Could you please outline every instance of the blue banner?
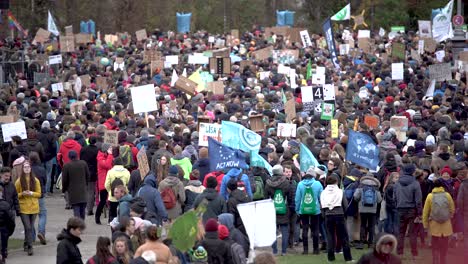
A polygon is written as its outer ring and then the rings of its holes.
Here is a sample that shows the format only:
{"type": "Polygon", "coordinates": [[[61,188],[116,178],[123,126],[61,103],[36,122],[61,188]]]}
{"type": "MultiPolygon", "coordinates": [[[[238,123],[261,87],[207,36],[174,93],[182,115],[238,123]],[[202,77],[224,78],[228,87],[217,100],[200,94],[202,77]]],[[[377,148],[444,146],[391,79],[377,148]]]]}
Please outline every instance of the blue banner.
{"type": "Polygon", "coordinates": [[[334,39],[332,28],[331,20],[329,17],[324,23],[323,25],[323,29],[327,44],[329,51],[330,52],[332,61],[335,67],[335,68],[340,69],[340,67],[337,56],[334,39]]]}
{"type": "Polygon", "coordinates": [[[245,161],[245,155],[241,151],[224,145],[213,139],[210,136],[208,139],[208,145],[210,160],[210,171],[217,171],[222,170],[226,168],[240,168],[245,169],[249,167],[245,161]]]}
{"type": "Polygon", "coordinates": [[[260,148],[261,140],[261,136],[239,124],[232,122],[227,121],[223,121],[221,127],[222,143],[232,148],[242,150],[248,153],[252,151],[258,152],[260,148]]]}
{"type": "Polygon", "coordinates": [[[318,161],[311,151],[308,149],[309,148],[302,143],[301,142],[300,149],[300,168],[301,172],[305,172],[311,167],[321,168],[323,171],[327,172],[327,170],[326,166],[320,165],[318,161]]]}
{"type": "Polygon", "coordinates": [[[369,135],[349,130],[348,142],[347,147],[346,155],[346,159],[361,166],[372,170],[376,170],[379,164],[379,148],[373,140],[369,135]]]}
{"type": "Polygon", "coordinates": [[[268,171],[270,175],[273,175],[272,168],[272,166],[261,156],[255,151],[252,151],[250,157],[250,166],[253,167],[259,167],[264,168],[268,171]]]}

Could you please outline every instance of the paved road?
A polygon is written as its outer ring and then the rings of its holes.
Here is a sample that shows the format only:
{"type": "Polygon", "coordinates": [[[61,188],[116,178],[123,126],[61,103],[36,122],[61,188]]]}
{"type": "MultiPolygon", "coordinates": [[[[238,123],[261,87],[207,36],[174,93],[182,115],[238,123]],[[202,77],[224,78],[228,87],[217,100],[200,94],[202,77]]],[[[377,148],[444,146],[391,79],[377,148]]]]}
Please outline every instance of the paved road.
{"type": "MultiPolygon", "coordinates": [[[[48,211],[48,220],[46,228],[46,233],[47,245],[39,245],[34,247],[34,256],[28,256],[22,249],[10,252],[7,262],[9,264],[27,264],[31,263],[40,264],[51,264],[55,263],[56,257],[56,250],[57,242],[56,237],[66,225],[66,223],[69,217],[73,216],[72,210],[65,210],[65,200],[58,194],[54,194],[54,196],[46,198],[46,202],[48,211]]],[[[85,218],[87,227],[82,237],[83,242],[78,245],[82,254],[84,262],[95,253],[95,247],[98,236],[110,236],[110,228],[106,225],[96,225],[94,222],[94,216],[85,218]]],[[[24,239],[24,229],[19,217],[16,218],[16,229],[13,235],[14,238],[24,239]]],[[[103,223],[105,222],[103,215],[101,218],[103,223]]],[[[36,219],[36,227],[37,229],[38,219],[36,219]]]]}

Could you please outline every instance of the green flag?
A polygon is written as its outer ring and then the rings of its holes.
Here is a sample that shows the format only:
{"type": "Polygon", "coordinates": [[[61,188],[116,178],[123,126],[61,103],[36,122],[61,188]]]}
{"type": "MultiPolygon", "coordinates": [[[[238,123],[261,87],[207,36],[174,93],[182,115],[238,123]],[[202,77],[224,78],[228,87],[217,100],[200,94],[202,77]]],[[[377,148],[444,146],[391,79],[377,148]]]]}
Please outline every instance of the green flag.
{"type": "Polygon", "coordinates": [[[307,65],[307,67],[306,80],[310,80],[312,77],[312,64],[310,58],[307,65]]]}
{"type": "Polygon", "coordinates": [[[332,15],[331,20],[335,21],[339,21],[348,20],[350,19],[350,15],[351,11],[350,8],[350,4],[347,5],[333,16],[332,15]]]}
{"type": "Polygon", "coordinates": [[[287,99],[283,89],[281,90],[282,94],[282,100],[285,105],[287,101],[287,99]]]}

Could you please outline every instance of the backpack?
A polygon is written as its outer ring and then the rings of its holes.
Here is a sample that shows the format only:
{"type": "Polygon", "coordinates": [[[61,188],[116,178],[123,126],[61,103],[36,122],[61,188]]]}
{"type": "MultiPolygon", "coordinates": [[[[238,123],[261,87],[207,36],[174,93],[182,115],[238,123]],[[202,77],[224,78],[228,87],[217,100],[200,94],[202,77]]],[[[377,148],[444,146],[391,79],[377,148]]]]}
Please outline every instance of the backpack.
{"type": "Polygon", "coordinates": [[[346,187],[344,191],[345,196],[348,202],[350,202],[352,199],[354,195],[355,191],[357,188],[357,184],[358,183],[355,182],[351,183],[347,186],[346,187]]]}
{"type": "Polygon", "coordinates": [[[315,207],[317,207],[316,203],[314,199],[314,194],[311,186],[306,186],[305,189],[305,193],[302,200],[301,204],[300,213],[303,215],[311,215],[315,213],[317,208],[315,207]]]}
{"type": "Polygon", "coordinates": [[[136,166],[135,161],[134,161],[131,147],[127,145],[124,145],[119,147],[119,156],[123,161],[123,166],[127,169],[131,169],[135,167],[136,166]]]}
{"type": "Polygon", "coordinates": [[[283,215],[287,213],[287,210],[285,198],[281,189],[276,189],[273,197],[274,205],[276,213],[276,214],[281,215],[283,215]]]}
{"type": "Polygon", "coordinates": [[[441,193],[433,193],[430,219],[439,223],[443,223],[449,220],[450,220],[450,216],[449,203],[448,199],[446,195],[446,191],[441,193]]]}
{"type": "Polygon", "coordinates": [[[255,176],[254,178],[255,180],[254,184],[255,186],[255,190],[253,194],[253,200],[261,200],[265,198],[264,191],[264,184],[262,179],[261,176],[255,176]]]}
{"type": "Polygon", "coordinates": [[[162,200],[166,209],[171,209],[175,207],[176,205],[176,196],[172,188],[173,187],[166,187],[166,188],[162,190],[161,195],[162,200]]]}
{"type": "Polygon", "coordinates": [[[231,255],[233,264],[245,264],[247,263],[247,259],[245,257],[246,254],[245,253],[242,247],[242,246],[235,242],[230,245],[230,247],[231,255]]]}
{"type": "Polygon", "coordinates": [[[372,186],[365,185],[363,186],[362,195],[362,204],[367,207],[372,207],[376,205],[377,198],[376,191],[372,186]]]}
{"type": "Polygon", "coordinates": [[[111,182],[111,194],[113,197],[113,192],[117,186],[121,185],[125,186],[121,178],[117,177],[111,182]]]}

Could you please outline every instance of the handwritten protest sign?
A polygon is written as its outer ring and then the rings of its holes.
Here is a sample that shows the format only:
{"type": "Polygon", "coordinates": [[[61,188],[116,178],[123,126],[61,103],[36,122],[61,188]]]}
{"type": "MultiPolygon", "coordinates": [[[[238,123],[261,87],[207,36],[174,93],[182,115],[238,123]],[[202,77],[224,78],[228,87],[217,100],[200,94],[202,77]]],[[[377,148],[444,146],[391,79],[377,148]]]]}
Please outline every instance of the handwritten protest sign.
{"type": "Polygon", "coordinates": [[[216,123],[200,123],[199,126],[199,146],[209,147],[208,146],[208,138],[210,137],[219,142],[222,142],[221,133],[221,125],[216,123]]]}
{"type": "Polygon", "coordinates": [[[3,141],[5,142],[9,142],[11,141],[11,137],[15,136],[19,136],[23,139],[27,139],[27,134],[26,129],[25,122],[21,121],[17,122],[4,124],[1,125],[3,137],[3,141]]]}
{"type": "Polygon", "coordinates": [[[147,39],[147,34],[146,29],[143,29],[136,31],[136,35],[137,41],[142,41],[147,39]]]}
{"type": "Polygon", "coordinates": [[[404,76],[404,67],[403,63],[392,63],[391,68],[392,66],[392,80],[403,80],[404,76]]]}
{"type": "Polygon", "coordinates": [[[265,48],[252,52],[252,56],[257,60],[259,60],[259,61],[268,59],[271,55],[273,51],[273,47],[271,46],[266,48],[265,48]]]}
{"type": "Polygon", "coordinates": [[[80,34],[75,34],[75,42],[78,44],[84,44],[91,43],[93,41],[92,34],[78,33],[80,34]]]}
{"type": "Polygon", "coordinates": [[[49,63],[50,65],[57,64],[61,64],[62,62],[62,55],[52,55],[54,56],[49,56],[49,63]]]}
{"type": "Polygon", "coordinates": [[[405,142],[406,140],[406,133],[408,130],[408,120],[406,117],[402,116],[392,116],[390,122],[390,127],[395,129],[397,138],[401,142],[405,142]]]}
{"type": "Polygon", "coordinates": [[[442,63],[440,64],[433,64],[429,66],[429,73],[430,79],[434,79],[438,81],[452,80],[452,76],[451,67],[450,63],[442,63]]]}
{"type": "Polygon", "coordinates": [[[314,99],[312,86],[303,86],[302,88],[301,86],[302,101],[303,105],[303,109],[305,112],[309,112],[314,110],[314,99]]]}
{"type": "Polygon", "coordinates": [[[330,121],[331,127],[331,137],[334,138],[338,138],[339,136],[338,121],[337,119],[333,119],[330,121]]]}
{"type": "Polygon", "coordinates": [[[287,114],[286,120],[288,123],[292,121],[296,116],[295,99],[293,98],[289,100],[288,100],[285,105],[285,110],[286,116],[287,114]]]}
{"type": "Polygon", "coordinates": [[[39,28],[34,39],[32,43],[34,44],[39,43],[43,43],[48,41],[50,36],[51,32],[48,31],[42,28],[39,28]]]}
{"type": "Polygon", "coordinates": [[[280,137],[290,137],[295,138],[296,136],[296,124],[280,123],[278,125],[278,130],[277,135],[280,137]]]}
{"type": "Polygon", "coordinates": [[[73,35],[69,36],[60,36],[60,44],[61,52],[74,52],[75,50],[75,40],[73,35]]]}
{"type": "Polygon", "coordinates": [[[207,90],[213,92],[213,94],[222,95],[224,94],[224,85],[223,81],[216,81],[212,82],[208,82],[207,85],[207,90]]]}
{"type": "Polygon", "coordinates": [[[53,92],[58,91],[64,92],[62,91],[64,91],[63,84],[64,83],[58,82],[60,83],[55,83],[51,85],[52,90],[53,92]]]}
{"type": "Polygon", "coordinates": [[[209,58],[209,63],[210,73],[213,74],[229,74],[231,70],[231,61],[230,57],[223,57],[225,58],[215,57],[217,58],[211,57],[213,58],[209,58]]]}
{"type": "Polygon", "coordinates": [[[118,146],[118,131],[112,130],[106,130],[104,136],[104,143],[110,144],[112,146],[118,146]]]}
{"type": "Polygon", "coordinates": [[[179,77],[174,86],[176,88],[194,97],[196,89],[198,85],[197,83],[183,76],[179,76],[179,77]]]}
{"type": "Polygon", "coordinates": [[[141,179],[144,179],[149,172],[150,170],[148,160],[146,153],[145,147],[143,146],[139,151],[137,155],[138,168],[140,172],[141,179]]]}

